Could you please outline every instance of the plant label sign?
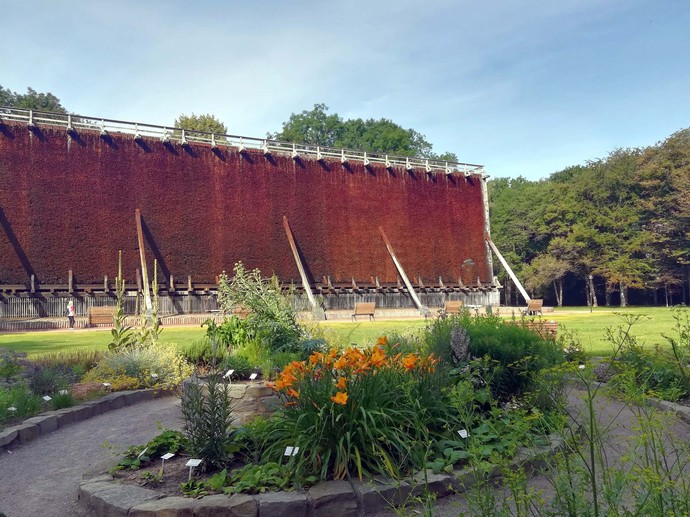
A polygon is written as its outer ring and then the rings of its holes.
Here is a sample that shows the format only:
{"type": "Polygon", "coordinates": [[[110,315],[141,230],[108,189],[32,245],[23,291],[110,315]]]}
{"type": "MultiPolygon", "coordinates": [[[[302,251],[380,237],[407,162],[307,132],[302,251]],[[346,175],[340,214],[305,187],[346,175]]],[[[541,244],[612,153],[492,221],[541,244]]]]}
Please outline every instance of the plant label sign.
{"type": "Polygon", "coordinates": [[[300,448],[297,446],[289,446],[285,448],[284,456],[296,456],[298,453],[300,448]]]}
{"type": "Polygon", "coordinates": [[[137,457],[138,459],[142,457],[148,449],[148,447],[145,447],[139,454],[137,457]]]}
{"type": "Polygon", "coordinates": [[[16,412],[17,410],[17,408],[13,406],[11,406],[6,409],[11,412],[16,412]]]}
{"type": "Polygon", "coordinates": [[[166,460],[170,459],[176,455],[173,453],[167,453],[160,457],[164,460],[166,460]]]}
{"type": "Polygon", "coordinates": [[[69,393],[68,390],[64,389],[63,389],[58,392],[61,395],[67,395],[69,393]]]}
{"type": "Polygon", "coordinates": [[[225,378],[228,378],[233,374],[235,370],[233,369],[229,369],[224,375],[225,378]]]}
{"type": "Polygon", "coordinates": [[[201,459],[189,459],[185,466],[192,468],[199,466],[201,464],[203,460],[201,459]]]}
{"type": "Polygon", "coordinates": [[[249,379],[253,381],[254,380],[257,378],[258,374],[256,373],[252,373],[249,377],[249,379]]]}
{"type": "Polygon", "coordinates": [[[464,439],[468,438],[469,434],[467,430],[465,429],[463,429],[458,431],[459,436],[464,439]]]}
{"type": "Polygon", "coordinates": [[[111,387],[111,383],[104,382],[103,384],[102,382],[102,386],[105,388],[109,388],[111,387]]]}
{"type": "Polygon", "coordinates": [[[152,373],[151,376],[153,379],[157,379],[159,377],[157,373],[152,373]]]}
{"type": "Polygon", "coordinates": [[[48,402],[53,399],[51,398],[53,397],[51,397],[47,395],[43,397],[44,402],[45,401],[48,402]]]}

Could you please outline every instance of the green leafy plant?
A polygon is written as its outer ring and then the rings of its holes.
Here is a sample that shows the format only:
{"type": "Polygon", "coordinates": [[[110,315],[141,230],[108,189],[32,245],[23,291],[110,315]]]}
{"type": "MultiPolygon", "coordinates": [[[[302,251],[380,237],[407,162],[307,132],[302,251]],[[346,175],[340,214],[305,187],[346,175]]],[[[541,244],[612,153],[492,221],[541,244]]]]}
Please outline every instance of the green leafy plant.
{"type": "Polygon", "coordinates": [[[115,280],[116,308],[113,324],[113,328],[111,330],[112,340],[108,345],[108,349],[112,351],[117,351],[128,348],[136,343],[136,339],[132,327],[125,324],[124,302],[125,288],[125,281],[122,275],[122,250],[118,251],[118,274],[115,280]]]}
{"type": "Polygon", "coordinates": [[[204,459],[205,468],[216,467],[223,467],[237,449],[234,443],[235,431],[231,428],[232,418],[232,404],[228,391],[228,385],[221,380],[221,374],[215,370],[208,377],[204,386],[196,375],[185,384],[182,399],[182,411],[184,422],[183,428],[189,444],[189,453],[196,457],[204,459]]]}

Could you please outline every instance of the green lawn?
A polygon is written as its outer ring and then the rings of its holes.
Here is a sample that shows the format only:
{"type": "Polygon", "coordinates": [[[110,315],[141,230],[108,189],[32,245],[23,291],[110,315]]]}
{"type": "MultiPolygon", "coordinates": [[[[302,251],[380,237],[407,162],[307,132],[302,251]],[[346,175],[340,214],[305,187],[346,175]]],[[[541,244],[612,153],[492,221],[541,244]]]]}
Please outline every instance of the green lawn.
{"type": "MultiPolygon", "coordinates": [[[[611,353],[611,346],[606,340],[606,328],[614,328],[623,324],[623,319],[616,313],[627,314],[642,314],[646,317],[635,325],[633,332],[640,344],[650,347],[657,343],[667,345],[661,333],[671,334],[675,323],[671,309],[643,307],[622,309],[600,308],[590,313],[587,308],[567,308],[545,315],[544,319],[559,321],[559,333],[565,329],[576,332],[587,353],[594,355],[606,355],[611,353]]],[[[106,349],[110,338],[110,330],[82,330],[72,331],[62,330],[60,331],[40,331],[11,334],[0,334],[0,347],[6,347],[36,355],[72,350],[106,349]]],[[[377,337],[386,334],[409,334],[418,332],[428,323],[423,320],[398,320],[394,321],[359,322],[336,322],[330,321],[319,323],[325,338],[335,344],[344,345],[353,343],[359,345],[372,344],[376,342],[377,337]]],[[[201,338],[206,330],[196,326],[190,327],[165,328],[162,334],[162,339],[169,342],[180,343],[188,342],[201,338]]]]}

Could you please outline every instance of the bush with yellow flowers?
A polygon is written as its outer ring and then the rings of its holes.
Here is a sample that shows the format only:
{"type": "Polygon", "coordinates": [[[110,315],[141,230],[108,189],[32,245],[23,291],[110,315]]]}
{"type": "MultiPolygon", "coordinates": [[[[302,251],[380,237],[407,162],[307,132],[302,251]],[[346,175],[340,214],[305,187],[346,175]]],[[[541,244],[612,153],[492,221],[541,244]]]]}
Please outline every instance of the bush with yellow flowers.
{"type": "Polygon", "coordinates": [[[267,437],[263,453],[264,459],[278,461],[286,446],[300,447],[300,453],[293,461],[296,472],[324,479],[342,479],[352,476],[380,474],[398,477],[408,472],[411,468],[423,466],[432,434],[448,426],[449,412],[443,400],[439,378],[435,373],[438,361],[433,355],[425,356],[414,353],[395,353],[395,347],[389,347],[384,336],[375,347],[367,349],[352,347],[342,351],[332,350],[327,353],[314,352],[307,361],[289,363],[272,386],[284,402],[285,408],[277,416],[267,437]]]}

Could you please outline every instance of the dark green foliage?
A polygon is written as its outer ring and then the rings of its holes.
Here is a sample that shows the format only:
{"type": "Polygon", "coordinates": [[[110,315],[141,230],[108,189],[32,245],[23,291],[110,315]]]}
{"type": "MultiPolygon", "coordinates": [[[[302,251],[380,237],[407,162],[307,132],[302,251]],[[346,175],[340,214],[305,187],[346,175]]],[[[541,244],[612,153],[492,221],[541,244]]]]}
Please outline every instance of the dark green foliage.
{"type": "Polygon", "coordinates": [[[186,451],[188,443],[185,436],[179,431],[166,429],[146,444],[142,446],[132,446],[127,449],[115,470],[128,469],[135,470],[145,466],[153,461],[157,461],[161,456],[167,453],[171,453],[175,454],[186,451]]]}
{"type": "Polygon", "coordinates": [[[495,362],[495,370],[489,382],[494,395],[499,399],[519,395],[530,388],[537,372],[560,363],[564,360],[562,350],[554,340],[547,340],[527,329],[492,315],[473,317],[466,313],[455,317],[438,319],[431,324],[425,336],[428,350],[443,358],[445,363],[452,364],[451,333],[454,325],[458,325],[466,330],[470,340],[469,351],[471,356],[477,358],[488,357],[495,362]]]}
{"type": "Polygon", "coordinates": [[[24,372],[30,389],[37,395],[52,395],[62,389],[68,387],[71,383],[76,381],[72,368],[66,365],[57,365],[52,367],[36,364],[30,362],[26,364],[24,372]]]}
{"type": "MultiPolygon", "coordinates": [[[[627,344],[620,354],[618,364],[633,375],[635,384],[649,394],[668,400],[676,400],[690,396],[690,386],[684,373],[685,366],[679,366],[667,349],[657,346],[652,350],[645,349],[633,342],[627,344]]],[[[613,381],[615,385],[617,381],[615,377],[613,381]]]]}
{"type": "Polygon", "coordinates": [[[222,361],[220,368],[221,371],[226,372],[229,370],[234,370],[232,377],[233,380],[238,379],[248,379],[249,375],[253,373],[254,369],[247,358],[243,356],[235,354],[231,354],[226,356],[222,361]]]}
{"type": "Polygon", "coordinates": [[[437,156],[432,150],[432,145],[427,141],[425,136],[413,129],[405,129],[392,121],[384,118],[378,120],[372,119],[343,119],[337,114],[326,114],[329,108],[324,104],[315,104],[313,109],[309,111],[305,110],[298,114],[293,113],[283,125],[281,132],[269,133],[268,138],[324,146],[350,148],[364,151],[457,162],[457,155],[447,152],[437,156]]]}
{"type": "Polygon", "coordinates": [[[26,354],[21,354],[4,348],[0,350],[0,386],[3,383],[8,383],[22,372],[22,365],[21,360],[25,358],[26,354]]]}
{"type": "Polygon", "coordinates": [[[216,345],[216,350],[214,351],[212,342],[207,336],[187,344],[179,345],[178,350],[184,357],[190,363],[197,366],[209,366],[215,362],[218,364],[224,360],[228,354],[226,347],[216,345]]]}
{"type": "Polygon", "coordinates": [[[70,407],[74,406],[76,402],[74,398],[68,390],[67,393],[56,393],[52,396],[52,400],[50,402],[54,410],[70,407]]]}
{"type": "Polygon", "coordinates": [[[20,94],[0,86],[0,105],[5,106],[23,109],[27,109],[65,113],[67,112],[61,104],[59,99],[51,93],[40,93],[29,87],[26,94],[20,94]]]}

